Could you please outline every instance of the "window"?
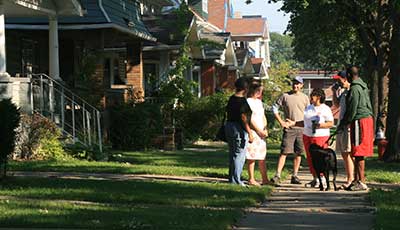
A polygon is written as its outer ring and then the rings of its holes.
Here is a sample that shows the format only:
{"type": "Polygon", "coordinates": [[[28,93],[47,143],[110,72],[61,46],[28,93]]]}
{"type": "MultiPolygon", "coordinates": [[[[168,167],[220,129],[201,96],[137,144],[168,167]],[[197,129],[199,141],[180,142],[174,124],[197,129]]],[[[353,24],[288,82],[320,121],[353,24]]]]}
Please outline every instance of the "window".
{"type": "Polygon", "coordinates": [[[208,13],[208,0],[202,0],[202,10],[206,13],[208,13]]]}
{"type": "Polygon", "coordinates": [[[109,79],[110,81],[110,87],[113,88],[118,88],[118,86],[122,86],[125,87],[126,85],[126,68],[125,59],[122,57],[116,54],[107,55],[109,56],[104,59],[104,65],[103,69],[104,77],[109,79]]]}
{"type": "Polygon", "coordinates": [[[159,64],[157,63],[144,63],[143,66],[144,82],[145,92],[145,96],[149,97],[152,96],[153,96],[154,92],[158,89],[159,79],[159,64]]]}
{"type": "Polygon", "coordinates": [[[22,47],[21,52],[21,64],[22,76],[25,76],[29,74],[37,72],[38,68],[38,52],[37,54],[38,48],[38,43],[35,41],[28,39],[22,39],[21,44],[22,47]]]}

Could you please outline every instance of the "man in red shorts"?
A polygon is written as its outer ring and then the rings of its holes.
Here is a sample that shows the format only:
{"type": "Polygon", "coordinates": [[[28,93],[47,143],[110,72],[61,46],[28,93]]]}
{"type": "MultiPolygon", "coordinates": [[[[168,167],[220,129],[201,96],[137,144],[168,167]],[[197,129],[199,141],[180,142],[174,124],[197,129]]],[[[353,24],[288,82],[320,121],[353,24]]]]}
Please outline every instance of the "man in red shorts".
{"type": "Polygon", "coordinates": [[[343,121],[337,130],[341,130],[346,124],[350,124],[351,130],[351,152],[355,160],[355,179],[351,186],[347,189],[353,191],[365,190],[369,190],[365,182],[365,157],[369,157],[373,155],[373,136],[374,132],[372,107],[370,100],[369,91],[367,85],[359,76],[359,72],[357,67],[353,66],[347,69],[347,78],[351,85],[349,93],[347,96],[346,105],[346,112],[343,121]]]}

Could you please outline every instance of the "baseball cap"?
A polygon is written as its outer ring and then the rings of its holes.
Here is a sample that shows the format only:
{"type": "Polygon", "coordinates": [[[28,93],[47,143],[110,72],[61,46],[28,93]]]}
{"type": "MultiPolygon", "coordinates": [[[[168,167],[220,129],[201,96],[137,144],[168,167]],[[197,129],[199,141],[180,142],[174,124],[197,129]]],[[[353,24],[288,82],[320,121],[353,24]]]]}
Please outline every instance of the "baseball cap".
{"type": "Polygon", "coordinates": [[[298,82],[302,84],[303,84],[303,78],[300,76],[295,76],[292,80],[292,82],[298,82]]]}
{"type": "Polygon", "coordinates": [[[333,75],[332,78],[336,80],[342,78],[346,78],[347,74],[347,72],[345,71],[340,71],[336,74],[338,75],[333,75]]]}

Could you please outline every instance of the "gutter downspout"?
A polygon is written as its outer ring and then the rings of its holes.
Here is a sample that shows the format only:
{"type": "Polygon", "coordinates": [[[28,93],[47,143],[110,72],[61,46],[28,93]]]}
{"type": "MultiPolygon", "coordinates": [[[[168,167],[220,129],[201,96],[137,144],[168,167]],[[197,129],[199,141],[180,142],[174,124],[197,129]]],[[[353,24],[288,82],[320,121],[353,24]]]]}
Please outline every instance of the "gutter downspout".
{"type": "Polygon", "coordinates": [[[98,3],[99,3],[99,7],[102,12],[103,13],[105,18],[106,18],[107,22],[111,22],[111,21],[108,15],[103,6],[102,0],[99,0],[98,3]]]}
{"type": "Polygon", "coordinates": [[[224,3],[224,11],[225,9],[224,18],[224,23],[223,32],[226,32],[227,25],[228,15],[228,4],[225,0],[224,3]]]}

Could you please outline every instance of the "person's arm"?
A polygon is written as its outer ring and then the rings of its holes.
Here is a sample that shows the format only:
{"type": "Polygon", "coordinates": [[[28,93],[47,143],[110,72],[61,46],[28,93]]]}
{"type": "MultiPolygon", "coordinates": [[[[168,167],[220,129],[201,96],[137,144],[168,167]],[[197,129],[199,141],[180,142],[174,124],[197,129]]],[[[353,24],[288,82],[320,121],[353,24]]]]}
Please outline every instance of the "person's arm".
{"type": "Polygon", "coordinates": [[[248,116],[244,113],[241,114],[241,119],[243,123],[245,129],[249,136],[249,143],[252,143],[254,139],[253,135],[252,134],[250,126],[248,121],[247,117],[248,116]]]}
{"type": "Polygon", "coordinates": [[[323,111],[324,115],[324,118],[325,122],[323,123],[319,123],[317,126],[317,128],[329,128],[333,127],[334,121],[333,115],[332,112],[329,107],[326,106],[326,108],[324,112],[323,111]]]}
{"type": "Polygon", "coordinates": [[[281,117],[279,112],[279,108],[282,106],[283,100],[284,95],[282,95],[275,103],[274,105],[273,103],[272,109],[275,117],[278,121],[281,126],[281,127],[285,128],[289,128],[289,126],[281,117]]]}
{"type": "Polygon", "coordinates": [[[356,88],[354,88],[354,89],[350,91],[350,94],[347,101],[346,102],[346,111],[345,124],[350,124],[354,119],[356,115],[360,97],[360,93],[358,89],[356,88]]]}

